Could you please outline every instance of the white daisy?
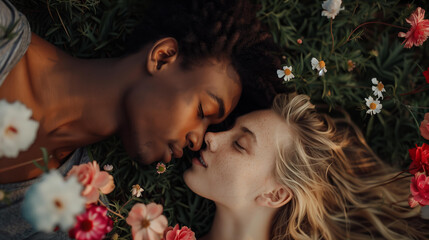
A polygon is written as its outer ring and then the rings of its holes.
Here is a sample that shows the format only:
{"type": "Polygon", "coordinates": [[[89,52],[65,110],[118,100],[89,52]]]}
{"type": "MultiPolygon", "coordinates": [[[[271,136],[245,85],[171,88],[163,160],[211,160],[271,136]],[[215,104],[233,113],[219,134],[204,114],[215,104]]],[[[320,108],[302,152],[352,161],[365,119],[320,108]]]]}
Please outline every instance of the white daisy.
{"type": "Polygon", "coordinates": [[[380,104],[380,101],[376,100],[375,100],[370,96],[367,98],[365,98],[366,104],[369,109],[366,113],[369,114],[374,115],[380,112],[382,108],[382,104],[380,104]]]}
{"type": "Polygon", "coordinates": [[[139,197],[143,194],[141,194],[144,190],[145,189],[141,188],[139,184],[135,184],[137,185],[133,185],[131,191],[133,196],[139,197]]]}
{"type": "Polygon", "coordinates": [[[113,166],[109,164],[107,164],[103,166],[103,169],[108,172],[112,171],[113,170],[113,166]]]}
{"type": "Polygon", "coordinates": [[[290,81],[290,79],[294,78],[294,75],[292,73],[292,66],[288,67],[289,66],[283,66],[283,70],[277,70],[277,74],[279,78],[284,78],[284,81],[290,81]]]}
{"type": "Polygon", "coordinates": [[[346,8],[342,7],[341,8],[342,0],[327,0],[322,3],[322,8],[325,10],[323,10],[321,15],[324,16],[325,16],[329,19],[330,18],[335,19],[339,12],[340,11],[345,9],[346,8]]]}
{"type": "Polygon", "coordinates": [[[327,71],[325,64],[326,63],[322,60],[318,61],[317,59],[313,57],[311,60],[312,70],[317,69],[318,72],[319,70],[319,76],[323,76],[327,71]]]}
{"type": "Polygon", "coordinates": [[[372,78],[371,82],[375,85],[377,86],[372,86],[372,90],[375,97],[383,99],[383,95],[382,92],[386,92],[386,91],[383,84],[382,83],[382,82],[377,80],[376,78],[372,78]]]}
{"type": "Polygon", "coordinates": [[[4,156],[9,158],[13,158],[17,157],[19,152],[27,150],[31,145],[34,142],[39,125],[37,121],[31,119],[32,114],[32,110],[28,109],[25,105],[16,100],[14,103],[9,103],[5,100],[0,100],[0,157],[4,156]]]}
{"type": "Polygon", "coordinates": [[[52,170],[48,173],[46,173],[41,177],[41,181],[34,184],[28,189],[23,200],[22,211],[24,218],[28,220],[37,231],[52,232],[57,225],[65,232],[75,224],[76,215],[77,215],[84,211],[86,199],[80,195],[83,188],[74,175],[66,180],[57,170],[52,170]]]}

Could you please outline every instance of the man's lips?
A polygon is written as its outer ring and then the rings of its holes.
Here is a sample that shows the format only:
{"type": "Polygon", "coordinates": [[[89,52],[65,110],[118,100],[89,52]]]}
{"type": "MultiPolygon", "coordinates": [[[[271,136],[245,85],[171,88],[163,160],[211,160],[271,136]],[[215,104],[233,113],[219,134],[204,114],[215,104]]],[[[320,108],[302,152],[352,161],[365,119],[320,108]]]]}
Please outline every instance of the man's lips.
{"type": "Polygon", "coordinates": [[[170,144],[168,145],[170,153],[173,157],[177,158],[181,158],[183,155],[183,149],[178,146],[175,144],[170,144]]]}

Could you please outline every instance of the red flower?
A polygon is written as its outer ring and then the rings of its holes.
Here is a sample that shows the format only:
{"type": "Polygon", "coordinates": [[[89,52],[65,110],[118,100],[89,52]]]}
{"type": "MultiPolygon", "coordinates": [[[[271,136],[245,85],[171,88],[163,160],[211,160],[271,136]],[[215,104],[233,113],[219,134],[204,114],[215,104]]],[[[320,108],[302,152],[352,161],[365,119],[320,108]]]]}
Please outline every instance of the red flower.
{"type": "Polygon", "coordinates": [[[409,153],[411,158],[413,161],[410,166],[409,170],[411,174],[414,174],[418,172],[423,171],[429,172],[429,145],[424,143],[423,144],[420,148],[416,144],[416,148],[410,149],[409,148],[409,153]]]}
{"type": "Polygon", "coordinates": [[[421,123],[420,127],[419,130],[420,128],[420,132],[422,136],[422,137],[428,140],[429,140],[429,112],[425,114],[424,119],[421,123]]]}
{"type": "Polygon", "coordinates": [[[427,83],[429,84],[429,68],[428,66],[428,70],[424,71],[423,74],[425,78],[427,83]]]}
{"type": "Polygon", "coordinates": [[[403,44],[405,43],[405,48],[411,48],[413,45],[418,46],[422,45],[424,41],[428,38],[429,34],[429,20],[424,19],[425,11],[425,10],[418,7],[410,16],[406,21],[411,25],[410,29],[407,33],[401,32],[397,35],[400,37],[405,37],[403,44]]]}
{"type": "Polygon", "coordinates": [[[169,227],[170,229],[166,231],[165,238],[165,240],[196,240],[195,234],[192,230],[185,226],[180,229],[178,224],[175,224],[177,225],[173,228],[169,227]]]}
{"type": "Polygon", "coordinates": [[[86,209],[86,212],[76,217],[76,223],[74,227],[69,230],[69,236],[76,239],[81,240],[98,240],[103,239],[105,235],[111,231],[113,227],[113,222],[107,215],[107,208],[103,206],[99,206],[92,204],[86,209]]]}
{"type": "Polygon", "coordinates": [[[409,198],[409,203],[411,207],[416,207],[418,202],[421,206],[429,205],[429,177],[427,177],[423,172],[419,172],[415,174],[415,175],[411,180],[410,191],[411,189],[411,194],[409,198]]]}

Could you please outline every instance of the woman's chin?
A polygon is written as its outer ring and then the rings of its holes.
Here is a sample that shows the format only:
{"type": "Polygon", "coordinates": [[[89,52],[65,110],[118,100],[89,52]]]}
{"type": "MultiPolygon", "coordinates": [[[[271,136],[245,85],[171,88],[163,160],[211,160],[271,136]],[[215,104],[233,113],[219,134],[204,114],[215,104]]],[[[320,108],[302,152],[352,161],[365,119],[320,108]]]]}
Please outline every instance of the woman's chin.
{"type": "Polygon", "coordinates": [[[188,186],[191,191],[198,195],[202,197],[207,198],[202,190],[204,189],[202,185],[201,187],[202,181],[197,181],[203,177],[201,176],[197,176],[197,174],[190,168],[184,172],[183,177],[184,180],[186,185],[188,186]]]}

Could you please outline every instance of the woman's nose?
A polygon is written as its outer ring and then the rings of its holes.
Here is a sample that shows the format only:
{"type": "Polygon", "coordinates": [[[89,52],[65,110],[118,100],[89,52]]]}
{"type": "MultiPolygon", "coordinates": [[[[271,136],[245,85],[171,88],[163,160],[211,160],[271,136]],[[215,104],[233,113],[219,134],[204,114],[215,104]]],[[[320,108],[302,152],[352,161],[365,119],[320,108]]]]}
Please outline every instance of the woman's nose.
{"type": "Polygon", "coordinates": [[[212,151],[210,152],[215,152],[217,150],[218,144],[216,143],[215,138],[216,133],[211,132],[207,132],[205,135],[204,140],[207,146],[207,150],[212,151]]]}

